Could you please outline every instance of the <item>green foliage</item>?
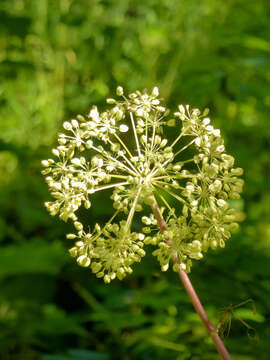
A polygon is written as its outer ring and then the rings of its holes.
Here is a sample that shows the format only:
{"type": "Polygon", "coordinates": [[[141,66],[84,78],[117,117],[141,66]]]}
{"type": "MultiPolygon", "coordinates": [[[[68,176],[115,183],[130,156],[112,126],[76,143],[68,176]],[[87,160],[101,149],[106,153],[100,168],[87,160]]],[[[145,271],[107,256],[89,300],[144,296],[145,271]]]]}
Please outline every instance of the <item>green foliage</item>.
{"type": "Polygon", "coordinates": [[[62,356],[46,355],[42,357],[42,360],[107,360],[108,356],[105,354],[87,350],[80,350],[72,349],[68,351],[67,356],[62,356]]]}
{"type": "Polygon", "coordinates": [[[66,263],[66,259],[63,255],[64,248],[60,244],[56,242],[53,244],[36,239],[32,239],[19,245],[7,245],[1,249],[0,258],[0,278],[4,278],[10,276],[30,273],[38,273],[54,275],[58,273],[62,267],[66,263]]]}
{"type": "MultiPolygon", "coordinates": [[[[216,323],[220,317],[219,310],[252,298],[256,304],[257,318],[239,308],[237,314],[258,332],[260,340],[257,344],[250,341],[241,322],[232,320],[230,335],[225,340],[233,358],[241,360],[268,360],[270,328],[268,321],[270,289],[269,163],[270,115],[269,39],[270,27],[270,3],[265,0],[256,1],[246,0],[206,0],[198,1],[171,0],[149,1],[129,0],[0,0],[0,289],[0,358],[4,360],[41,359],[45,356],[76,360],[107,354],[110,359],[146,359],[210,360],[218,357],[202,325],[194,312],[180,283],[173,272],[161,273],[151,257],[146,256],[128,279],[108,286],[88,274],[86,269],[79,269],[65,254],[72,241],[63,241],[65,232],[73,230],[49,217],[42,204],[48,198],[47,189],[40,175],[40,159],[48,157],[48,149],[55,146],[56,134],[63,120],[87,111],[93,103],[102,106],[104,97],[111,97],[118,83],[130,91],[158,86],[169,107],[175,110],[177,103],[189,103],[193,106],[212,108],[214,127],[222,129],[227,150],[236,158],[236,165],[245,168],[244,199],[238,210],[246,212],[246,220],[224,249],[208,256],[193,267],[192,279],[211,319],[216,323]]],[[[102,194],[98,194],[89,215],[82,211],[80,216],[88,223],[104,222],[110,213],[110,204],[102,194]]],[[[174,139],[174,129],[169,132],[169,139],[174,139]]]]}

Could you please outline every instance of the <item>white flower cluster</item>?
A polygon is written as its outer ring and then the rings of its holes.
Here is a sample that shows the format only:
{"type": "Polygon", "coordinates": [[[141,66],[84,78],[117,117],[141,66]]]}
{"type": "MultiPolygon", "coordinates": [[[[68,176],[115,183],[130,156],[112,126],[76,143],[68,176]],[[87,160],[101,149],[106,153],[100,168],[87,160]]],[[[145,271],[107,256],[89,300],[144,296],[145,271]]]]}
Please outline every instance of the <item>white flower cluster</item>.
{"type": "Polygon", "coordinates": [[[157,257],[164,272],[168,269],[170,260],[176,259],[173,270],[183,269],[189,272],[193,259],[200,259],[208,248],[224,247],[225,242],[241,217],[237,211],[229,207],[229,199],[239,199],[244,181],[238,177],[244,172],[239,168],[233,168],[235,158],[226,154],[223,140],[219,131],[211,125],[207,110],[202,113],[197,109],[190,110],[188,106],[180,105],[173,119],[167,120],[168,110],[160,104],[158,88],[154,88],[151,94],[136,92],[125,97],[122,87],[117,87],[117,94],[122,100],[107,99],[107,103],[113,105],[111,109],[101,113],[94,106],[87,117],[79,116],[69,122],[64,122],[65,133],[60,134],[58,140],[59,146],[51,151],[57,159],[42,160],[44,174],[52,196],[55,200],[45,204],[51,215],[59,214],[61,220],[72,220],[78,233],[66,235],[70,239],[76,239],[75,247],[70,249],[71,255],[77,258],[79,265],[91,268],[94,273],[108,283],[116,277],[120,279],[132,271],[131,265],[145,255],[144,244],[152,244],[158,247],[153,254],[157,257]],[[107,189],[113,190],[111,197],[115,212],[110,220],[103,226],[96,224],[92,233],[86,233],[75,212],[83,205],[87,210],[91,205],[90,199],[92,194],[107,189]],[[167,214],[167,229],[162,233],[150,209],[153,202],[159,203],[167,214]],[[142,211],[149,211],[142,218],[143,226],[141,232],[134,232],[133,224],[136,214],[142,211]],[[177,135],[172,144],[163,136],[164,126],[175,126],[177,135]],[[126,221],[113,222],[120,212],[126,214],[126,221]]]}

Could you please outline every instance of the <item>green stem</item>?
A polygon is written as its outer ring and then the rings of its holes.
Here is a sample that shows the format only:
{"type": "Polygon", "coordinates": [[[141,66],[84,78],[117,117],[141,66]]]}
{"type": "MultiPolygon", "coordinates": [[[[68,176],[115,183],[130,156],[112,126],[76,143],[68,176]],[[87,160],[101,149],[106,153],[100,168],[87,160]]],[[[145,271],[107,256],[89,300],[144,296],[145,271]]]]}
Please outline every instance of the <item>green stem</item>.
{"type": "Polygon", "coordinates": [[[135,212],[136,206],[138,202],[139,198],[142,188],[142,186],[140,186],[137,193],[135,198],[134,200],[128,216],[126,224],[126,230],[128,231],[130,228],[133,218],[135,212]]]}
{"type": "Polygon", "coordinates": [[[132,112],[128,113],[130,114],[130,117],[131,121],[134,134],[134,136],[136,143],[138,154],[140,157],[141,155],[140,147],[139,143],[138,136],[137,136],[135,124],[132,112]]]}

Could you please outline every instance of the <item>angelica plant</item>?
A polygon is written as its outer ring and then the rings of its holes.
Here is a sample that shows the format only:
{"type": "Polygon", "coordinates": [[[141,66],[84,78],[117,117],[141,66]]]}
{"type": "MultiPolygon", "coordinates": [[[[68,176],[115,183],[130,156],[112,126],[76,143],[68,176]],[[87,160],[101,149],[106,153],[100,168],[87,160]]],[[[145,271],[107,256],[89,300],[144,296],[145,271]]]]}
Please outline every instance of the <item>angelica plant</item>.
{"type": "Polygon", "coordinates": [[[117,93],[121,100],[107,99],[112,108],[101,113],[94,106],[86,117],[78,115],[77,118],[63,124],[65,132],[60,134],[58,140],[59,146],[51,151],[57,158],[42,161],[43,171],[52,196],[55,200],[45,204],[51,215],[59,214],[60,218],[65,221],[69,219],[73,222],[76,233],[66,235],[68,239],[76,239],[75,246],[70,249],[70,254],[76,258],[79,265],[90,268],[98,277],[102,277],[107,283],[116,278],[122,279],[132,271],[131,265],[140,260],[145,255],[144,244],[152,244],[158,248],[152,253],[160,261],[162,271],[167,270],[172,259],[176,257],[180,260],[172,266],[175,271],[184,270],[189,272],[194,259],[201,259],[208,248],[224,247],[231,234],[231,230],[237,228],[238,212],[229,206],[229,199],[239,199],[244,181],[238,177],[244,172],[239,168],[233,168],[235,158],[225,153],[224,143],[219,130],[211,126],[207,109],[201,114],[199,110],[180,105],[173,118],[167,119],[168,111],[160,104],[158,88],[154,88],[151,94],[136,92],[125,97],[122,87],[117,87],[117,93]],[[96,224],[91,232],[86,231],[84,226],[77,217],[76,212],[82,205],[88,209],[91,205],[91,195],[107,189],[112,190],[111,198],[115,212],[106,224],[96,224]],[[149,206],[155,202],[161,203],[163,215],[166,219],[166,230],[161,232],[149,206]],[[175,126],[176,138],[170,143],[163,134],[165,126],[175,126]],[[142,226],[139,232],[133,228],[134,219],[143,209],[146,214],[141,216],[142,226]],[[126,219],[116,223],[117,215],[122,212],[126,215],[126,219]],[[175,200],[180,203],[176,210],[174,206],[175,200]]]}
{"type": "Polygon", "coordinates": [[[150,244],[156,247],[153,253],[159,261],[162,271],[167,271],[171,263],[173,270],[183,275],[189,272],[193,261],[201,259],[208,250],[223,247],[231,235],[231,231],[238,227],[237,221],[241,219],[241,214],[230,206],[230,199],[239,199],[243,184],[241,168],[234,168],[234,158],[226,153],[223,139],[219,130],[212,127],[207,109],[202,112],[180,104],[172,117],[168,116],[169,112],[161,103],[157,86],[151,93],[137,91],[128,95],[124,94],[122,87],[118,87],[116,92],[119,99],[106,99],[110,109],[100,112],[94,105],[87,116],[78,115],[77,118],[63,123],[64,132],[60,134],[58,140],[59,144],[52,152],[55,158],[41,161],[44,167],[42,171],[54,200],[45,204],[51,215],[58,215],[63,221],[73,221],[75,231],[67,235],[67,239],[74,239],[75,243],[69,252],[81,266],[89,267],[96,276],[108,283],[117,278],[121,280],[132,271],[132,265],[140,260],[145,254],[146,245],[150,244]],[[92,195],[107,189],[111,189],[111,199],[114,210],[110,219],[104,224],[95,224],[90,232],[78,218],[77,211],[80,207],[90,208],[92,195]],[[174,127],[175,137],[170,143],[164,134],[169,127],[174,127]],[[138,229],[136,217],[140,219],[142,228],[138,229]]]}

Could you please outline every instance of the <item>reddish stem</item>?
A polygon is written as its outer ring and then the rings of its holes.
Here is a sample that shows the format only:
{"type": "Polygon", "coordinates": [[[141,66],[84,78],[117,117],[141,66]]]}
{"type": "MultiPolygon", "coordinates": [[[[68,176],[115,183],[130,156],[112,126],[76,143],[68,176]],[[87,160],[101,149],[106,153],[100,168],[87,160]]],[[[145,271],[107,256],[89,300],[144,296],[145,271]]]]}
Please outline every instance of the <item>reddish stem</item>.
{"type": "MultiPolygon", "coordinates": [[[[179,276],[192,303],[195,309],[202,321],[209,333],[220,355],[223,360],[231,360],[230,354],[228,352],[220,337],[219,336],[217,331],[210,321],[202,304],[201,303],[199,298],[186,272],[182,270],[179,270],[179,276]]],[[[152,206],[153,213],[159,225],[161,232],[164,232],[166,229],[166,224],[155,201],[152,206]]],[[[173,262],[179,263],[179,258],[175,257],[173,262]]],[[[172,241],[169,239],[166,240],[170,243],[172,241]]]]}

